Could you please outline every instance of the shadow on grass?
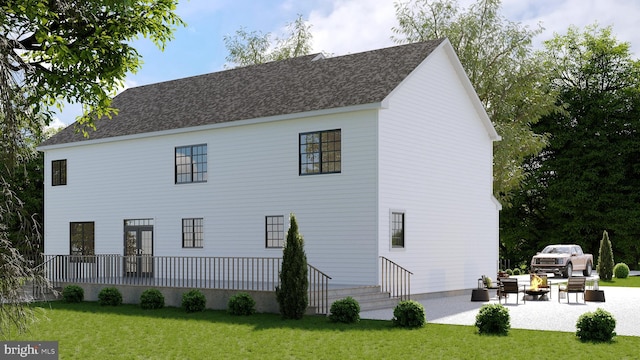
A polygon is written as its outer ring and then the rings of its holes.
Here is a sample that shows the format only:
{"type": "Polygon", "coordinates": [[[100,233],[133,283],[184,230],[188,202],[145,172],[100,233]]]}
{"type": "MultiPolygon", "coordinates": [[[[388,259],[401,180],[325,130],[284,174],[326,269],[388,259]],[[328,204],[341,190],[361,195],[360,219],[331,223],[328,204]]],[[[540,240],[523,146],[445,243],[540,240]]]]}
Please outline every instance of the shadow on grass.
{"type": "Polygon", "coordinates": [[[271,329],[296,329],[312,331],[373,331],[407,330],[402,328],[395,327],[390,320],[375,320],[361,319],[358,323],[348,324],[330,322],[326,316],[318,315],[309,315],[300,320],[283,319],[279,314],[259,313],[249,316],[234,316],[229,314],[224,310],[206,310],[201,312],[187,313],[184,309],[175,307],[167,307],[160,309],[147,310],[141,309],[138,305],[126,304],[118,306],[102,306],[95,302],[67,303],[60,301],[33,303],[31,306],[53,311],[64,311],[111,317],[121,316],[192,321],[199,321],[212,323],[242,325],[253,327],[255,331],[271,329]]]}

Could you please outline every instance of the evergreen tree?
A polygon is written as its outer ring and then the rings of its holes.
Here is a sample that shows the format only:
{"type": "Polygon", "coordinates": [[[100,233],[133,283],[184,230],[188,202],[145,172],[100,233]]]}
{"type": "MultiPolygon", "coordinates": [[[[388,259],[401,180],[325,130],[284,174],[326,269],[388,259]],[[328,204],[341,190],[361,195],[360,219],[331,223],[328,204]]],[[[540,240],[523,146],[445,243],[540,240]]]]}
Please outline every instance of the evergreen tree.
{"type": "Polygon", "coordinates": [[[308,276],[307,259],[304,250],[304,242],[303,238],[298,232],[298,226],[296,221],[295,214],[290,214],[290,227],[288,231],[285,246],[283,252],[282,268],[280,274],[280,286],[276,290],[277,299],[282,317],[286,319],[301,319],[307,309],[308,303],[308,276]]]}
{"type": "Polygon", "coordinates": [[[605,230],[603,233],[603,237],[601,241],[600,246],[598,260],[597,271],[600,279],[605,280],[611,280],[613,276],[614,261],[612,248],[607,231],[605,230]]]}

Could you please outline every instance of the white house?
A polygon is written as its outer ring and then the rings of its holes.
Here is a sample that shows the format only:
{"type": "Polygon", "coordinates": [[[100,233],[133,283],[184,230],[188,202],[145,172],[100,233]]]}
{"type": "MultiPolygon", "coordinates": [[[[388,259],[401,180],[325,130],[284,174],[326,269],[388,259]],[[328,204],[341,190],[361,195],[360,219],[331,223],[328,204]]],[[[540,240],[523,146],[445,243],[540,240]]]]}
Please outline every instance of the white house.
{"type": "MultiPolygon", "coordinates": [[[[331,285],[380,285],[383,257],[412,272],[411,293],[428,293],[475,288],[479,275],[496,273],[498,256],[498,215],[500,206],[492,195],[492,144],[499,139],[448,40],[443,39],[330,58],[312,55],[127,89],[112,101],[120,113],[109,120],[99,120],[87,139],[70,126],[39,146],[45,157],[45,255],[96,255],[105,254],[137,256],[281,258],[290,212],[296,215],[309,263],[331,277],[331,285]]],[[[139,263],[127,270],[159,276],[161,271],[139,263]]]]}

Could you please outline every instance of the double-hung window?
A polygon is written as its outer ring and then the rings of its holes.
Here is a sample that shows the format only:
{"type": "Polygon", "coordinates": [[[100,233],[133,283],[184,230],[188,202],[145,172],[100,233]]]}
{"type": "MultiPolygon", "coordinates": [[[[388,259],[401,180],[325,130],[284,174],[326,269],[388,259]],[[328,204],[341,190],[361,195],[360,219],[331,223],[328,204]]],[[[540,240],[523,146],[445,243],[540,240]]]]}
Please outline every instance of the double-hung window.
{"type": "Polygon", "coordinates": [[[305,175],[316,174],[337,173],[341,173],[341,129],[303,133],[299,134],[299,175],[305,175]]]}
{"type": "Polygon", "coordinates": [[[201,182],[207,182],[207,144],[201,144],[199,145],[183,146],[175,148],[175,184],[201,182]]]}
{"type": "Polygon", "coordinates": [[[203,218],[186,218],[182,220],[182,248],[203,248],[203,218]]]}
{"type": "Polygon", "coordinates": [[[94,235],[95,231],[95,226],[94,222],[70,222],[70,255],[74,255],[78,257],[72,257],[72,260],[80,262],[93,261],[93,259],[83,257],[86,256],[90,256],[95,255],[95,239],[94,235]]]}
{"type": "Polygon", "coordinates": [[[51,176],[51,182],[52,186],[67,185],[67,162],[66,158],[61,160],[56,160],[52,161],[51,167],[52,171],[51,176]]]}

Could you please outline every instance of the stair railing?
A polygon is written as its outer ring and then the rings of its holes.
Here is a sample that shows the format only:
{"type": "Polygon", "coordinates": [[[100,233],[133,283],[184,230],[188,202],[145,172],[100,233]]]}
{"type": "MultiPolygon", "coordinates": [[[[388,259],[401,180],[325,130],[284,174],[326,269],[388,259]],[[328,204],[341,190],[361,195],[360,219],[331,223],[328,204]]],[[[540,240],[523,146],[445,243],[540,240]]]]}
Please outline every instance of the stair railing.
{"type": "Polygon", "coordinates": [[[391,297],[399,298],[401,300],[409,300],[411,291],[410,285],[412,272],[383,256],[380,256],[381,262],[381,291],[389,293],[391,297]]]}

